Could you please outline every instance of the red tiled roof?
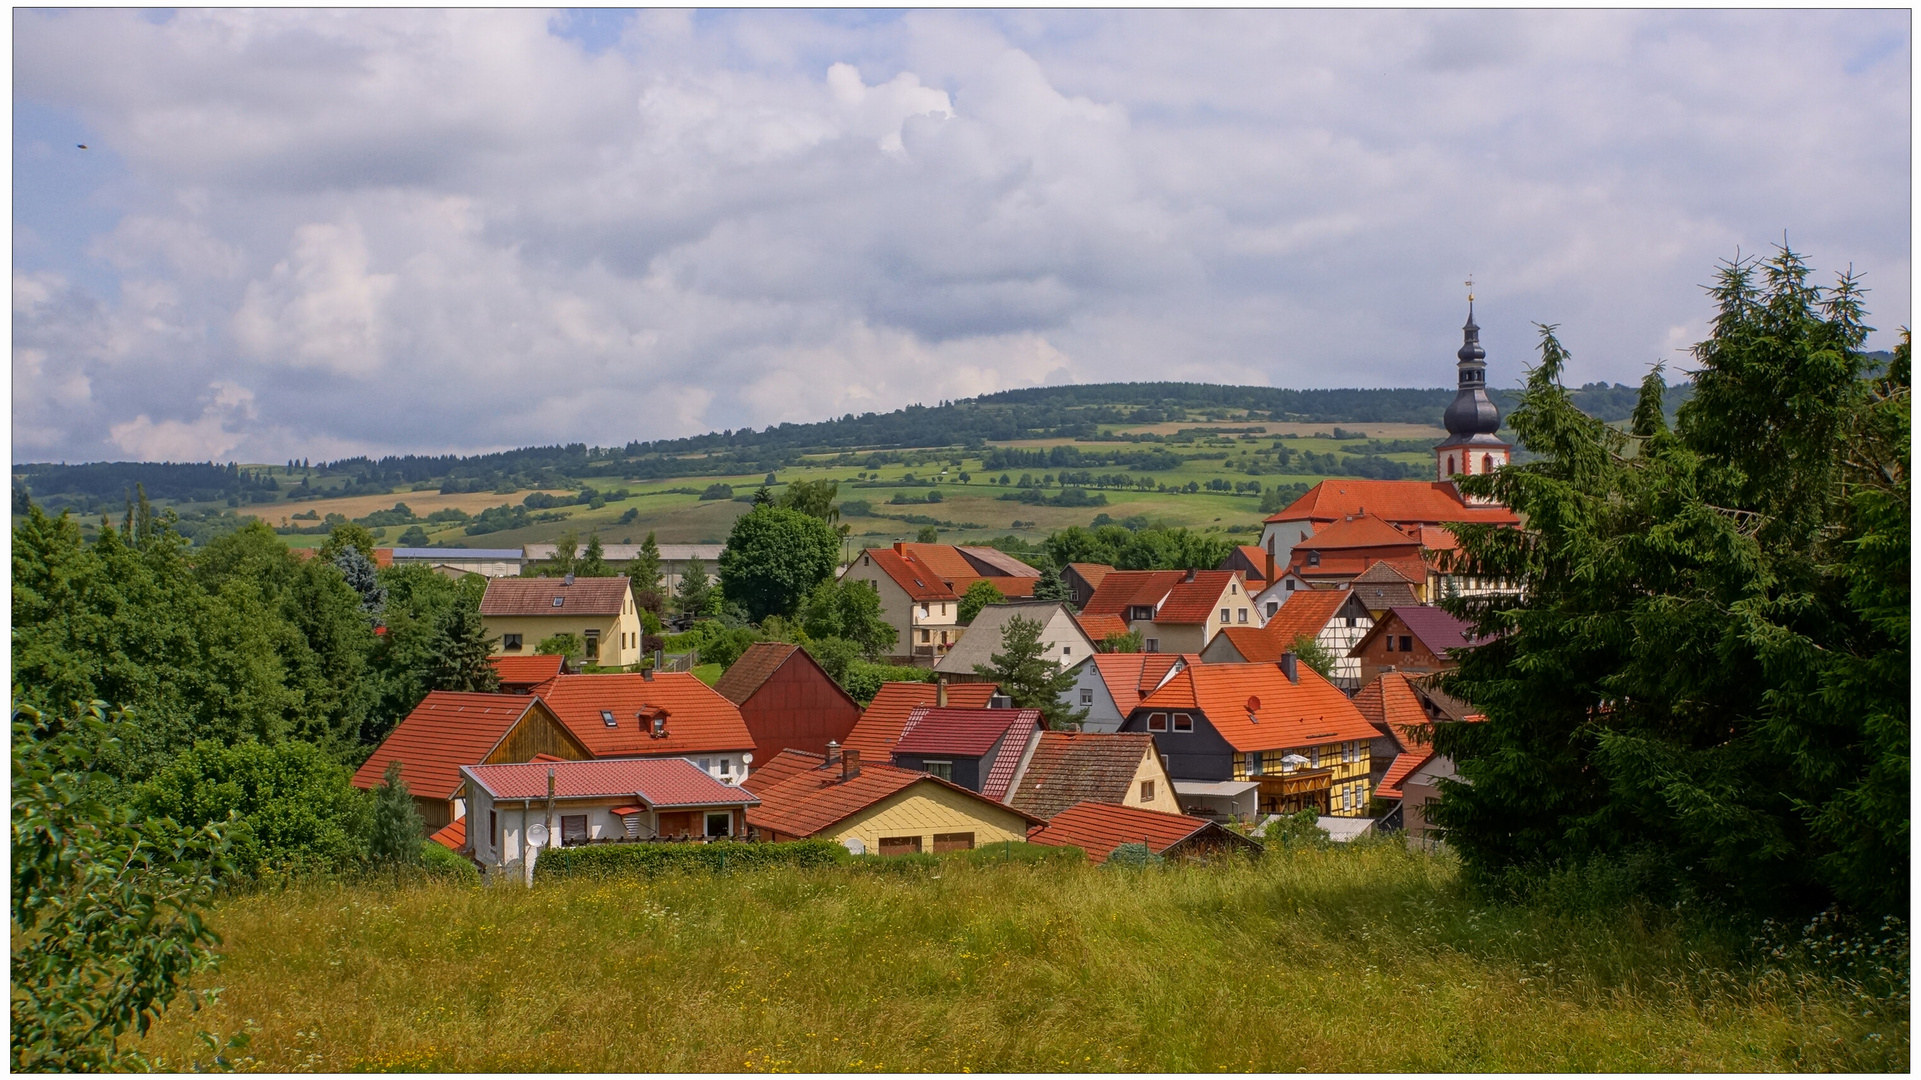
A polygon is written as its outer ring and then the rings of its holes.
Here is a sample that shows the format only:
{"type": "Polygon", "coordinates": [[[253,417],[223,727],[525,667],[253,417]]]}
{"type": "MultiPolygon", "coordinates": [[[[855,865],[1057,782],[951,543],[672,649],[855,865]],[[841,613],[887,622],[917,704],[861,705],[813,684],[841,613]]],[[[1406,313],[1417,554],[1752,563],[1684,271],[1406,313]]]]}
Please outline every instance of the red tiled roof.
{"type": "Polygon", "coordinates": [[[1244,752],[1272,750],[1375,737],[1379,735],[1342,691],[1303,663],[1296,666],[1298,682],[1291,682],[1275,663],[1197,664],[1178,671],[1166,685],[1146,697],[1135,710],[1197,709],[1233,749],[1244,752]]]}
{"type": "Polygon", "coordinates": [[[1192,570],[1193,580],[1188,580],[1189,571],[1116,571],[1106,576],[1084,609],[1087,614],[1126,616],[1128,608],[1134,606],[1156,606],[1154,622],[1171,624],[1204,623],[1212,615],[1231,581],[1241,579],[1237,571],[1192,570]]]}
{"type": "Polygon", "coordinates": [[[992,767],[982,782],[981,794],[998,802],[1007,802],[1008,790],[1028,748],[1045,730],[1044,724],[1038,721],[1038,710],[1036,710],[1036,724],[1031,729],[1016,725],[1010,727],[1009,734],[996,755],[992,767]]]}
{"type": "Polygon", "coordinates": [[[1041,715],[1038,709],[940,708],[923,704],[913,709],[893,749],[893,754],[948,754],[970,757],[982,756],[1012,730],[1039,728],[1041,715]]]}
{"type": "Polygon", "coordinates": [[[648,679],[640,674],[602,674],[562,675],[534,689],[536,693],[595,757],[675,756],[693,753],[752,750],[755,743],[736,705],[688,672],[665,672],[648,679]],[[666,737],[651,737],[651,717],[661,709],[667,710],[666,737]],[[601,711],[613,712],[616,726],[607,727],[601,711]]]}
{"type": "Polygon", "coordinates": [[[1051,818],[1074,804],[1085,802],[1120,803],[1130,794],[1131,786],[1145,756],[1156,753],[1151,735],[1144,733],[1105,734],[1065,731],[1042,731],[1017,790],[1008,793],[1007,803],[1042,818],[1051,818]]]}
{"type": "Polygon", "coordinates": [[[1302,634],[1316,637],[1349,598],[1349,593],[1341,590],[1312,589],[1291,594],[1261,629],[1234,627],[1222,630],[1245,662],[1272,662],[1291,649],[1302,634]]]}
{"type": "Polygon", "coordinates": [[[1461,521],[1518,524],[1519,518],[1509,509],[1497,506],[1470,506],[1463,501],[1451,481],[1374,480],[1343,478],[1322,481],[1281,511],[1264,519],[1268,522],[1295,521],[1333,522],[1364,511],[1396,523],[1437,523],[1461,521]]]}
{"type": "Polygon", "coordinates": [[[1142,697],[1160,685],[1174,668],[1180,664],[1198,662],[1198,658],[1191,654],[1165,653],[1139,653],[1123,654],[1096,654],[1094,661],[1099,674],[1123,717],[1129,714],[1142,697]]]}
{"type": "Polygon", "coordinates": [[[1037,825],[1040,820],[928,774],[868,761],[863,754],[858,774],[843,782],[839,763],[823,768],[825,757],[790,749],[782,751],[769,766],[751,773],[741,784],[761,800],[760,807],[748,810],[748,824],[794,837],[808,837],[917,784],[939,785],[989,806],[1001,807],[1037,825]]]}
{"type": "Polygon", "coordinates": [[[1106,576],[1111,573],[1115,572],[1115,568],[1108,564],[1086,563],[1069,563],[1067,567],[1072,569],[1085,581],[1091,586],[1097,589],[1106,576]]]}
{"type": "Polygon", "coordinates": [[[629,580],[623,577],[577,578],[568,586],[563,578],[534,578],[508,577],[489,579],[481,603],[482,616],[529,616],[575,614],[604,616],[620,614],[629,592],[629,580]],[[559,606],[553,602],[557,599],[564,601],[559,606]]]}
{"type": "Polygon", "coordinates": [[[548,775],[552,773],[555,798],[636,797],[653,808],[669,807],[751,805],[756,801],[751,792],[715,779],[688,760],[676,757],[483,765],[468,766],[463,771],[495,799],[545,798],[548,793],[548,775]]]}
{"type": "Polygon", "coordinates": [[[499,674],[502,686],[532,686],[549,680],[561,674],[564,657],[559,655],[537,655],[533,656],[493,656],[488,659],[499,674]]]}
{"type": "Polygon", "coordinates": [[[1421,545],[1417,537],[1404,532],[1372,513],[1342,519],[1319,529],[1307,540],[1297,544],[1296,549],[1326,550],[1352,548],[1402,547],[1416,550],[1421,545]]]}
{"type": "MultiPolygon", "coordinates": [[[[914,601],[958,600],[959,594],[967,586],[943,578],[925,563],[889,548],[867,549],[862,555],[884,572],[914,601]]],[[[971,573],[962,580],[971,584],[971,573]]]]}
{"type": "Polygon", "coordinates": [[[1425,580],[1425,575],[1409,576],[1405,561],[1388,559],[1376,561],[1351,581],[1355,584],[1422,584],[1425,580]]]}
{"type": "Polygon", "coordinates": [[[1117,847],[1129,843],[1143,843],[1157,855],[1213,824],[1205,819],[1104,803],[1082,802],[1059,812],[1042,828],[1028,835],[1029,842],[1053,846],[1073,846],[1083,848],[1092,864],[1103,863],[1117,847]]]}
{"type": "Polygon", "coordinates": [[[737,705],[744,704],[799,649],[798,645],[779,642],[754,642],[722,675],[714,685],[714,689],[737,705]]]}
{"type": "Polygon", "coordinates": [[[1390,736],[1402,751],[1411,751],[1414,747],[1411,729],[1424,730],[1431,729],[1431,722],[1404,672],[1384,672],[1356,693],[1353,702],[1365,718],[1381,732],[1390,736]]]}
{"type": "Polygon", "coordinates": [[[1375,796],[1385,799],[1405,798],[1401,786],[1410,775],[1433,757],[1434,752],[1431,747],[1420,747],[1398,754],[1374,792],[1375,796]]]}
{"type": "Polygon", "coordinates": [[[457,818],[431,835],[428,839],[458,853],[466,845],[466,824],[464,816],[457,818]]]}
{"type": "Polygon", "coordinates": [[[1076,622],[1089,639],[1098,644],[1111,635],[1128,633],[1127,623],[1117,615],[1089,615],[1085,613],[1079,613],[1074,616],[1076,622]]]}
{"type": "MultiPolygon", "coordinates": [[[[882,762],[888,761],[912,711],[918,706],[935,704],[938,690],[933,683],[911,682],[886,682],[881,688],[844,741],[844,746],[858,750],[864,760],[882,762]]],[[[948,687],[948,705],[957,708],[984,708],[998,688],[992,683],[956,683],[948,687]]]]}
{"type": "Polygon", "coordinates": [[[1252,569],[1248,576],[1250,581],[1257,579],[1265,580],[1265,567],[1267,556],[1266,550],[1258,545],[1237,545],[1242,558],[1246,560],[1252,569]]]}
{"type": "Polygon", "coordinates": [[[402,764],[402,778],[412,796],[436,799],[452,799],[461,784],[458,768],[483,761],[526,714],[540,705],[538,699],[524,695],[435,691],[428,694],[389,734],[354,774],[353,785],[368,790],[381,784],[387,764],[398,759],[402,764]]]}

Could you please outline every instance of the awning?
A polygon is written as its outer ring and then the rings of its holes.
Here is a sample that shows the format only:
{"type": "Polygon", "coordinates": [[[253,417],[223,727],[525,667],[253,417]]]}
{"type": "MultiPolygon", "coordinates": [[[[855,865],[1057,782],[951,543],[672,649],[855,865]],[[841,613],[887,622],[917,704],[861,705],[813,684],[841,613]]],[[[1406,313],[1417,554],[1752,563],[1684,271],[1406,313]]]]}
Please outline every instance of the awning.
{"type": "Polygon", "coordinates": [[[645,813],[644,808],[636,806],[622,806],[611,809],[610,813],[616,816],[620,816],[624,817],[630,815],[645,813]]]}
{"type": "Polygon", "coordinates": [[[1235,798],[1259,789],[1259,781],[1216,781],[1212,782],[1175,780],[1171,784],[1178,795],[1235,798]]]}

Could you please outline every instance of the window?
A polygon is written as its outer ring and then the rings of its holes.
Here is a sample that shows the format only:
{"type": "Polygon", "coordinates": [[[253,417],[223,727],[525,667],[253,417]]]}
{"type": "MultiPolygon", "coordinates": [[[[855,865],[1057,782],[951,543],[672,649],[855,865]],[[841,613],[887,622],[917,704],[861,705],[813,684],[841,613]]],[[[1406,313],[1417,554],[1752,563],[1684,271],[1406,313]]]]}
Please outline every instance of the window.
{"type": "Polygon", "coordinates": [[[1343,788],[1341,794],[1341,803],[1343,811],[1352,811],[1352,799],[1353,793],[1351,788],[1343,788]]]}
{"type": "Polygon", "coordinates": [[[931,643],[931,630],[924,628],[921,631],[921,643],[931,643]]]}
{"type": "Polygon", "coordinates": [[[1385,635],[1384,638],[1385,643],[1384,647],[1384,651],[1389,652],[1396,652],[1396,639],[1394,635],[1385,635]]]}
{"type": "Polygon", "coordinates": [[[1158,638],[1145,638],[1143,642],[1143,648],[1145,652],[1152,653],[1158,653],[1160,650],[1158,638]]]}
{"type": "Polygon", "coordinates": [[[1320,554],[1317,550],[1308,553],[1306,563],[1309,567],[1318,567],[1321,561],[1320,554]]]}
{"type": "Polygon", "coordinates": [[[1172,729],[1177,732],[1193,732],[1193,720],[1191,715],[1186,713],[1173,713],[1172,718],[1172,729]]]}
{"type": "Polygon", "coordinates": [[[919,853],[922,849],[922,837],[918,835],[899,837],[883,837],[879,839],[878,850],[880,855],[898,855],[910,853],[919,853]]]}
{"type": "MultiPolygon", "coordinates": [[[[1266,605],[1266,614],[1268,618],[1272,618],[1277,612],[1280,605],[1279,601],[1269,601],[1266,605]]],[[[1291,590],[1292,584],[1290,581],[1287,586],[1291,590]]]]}
{"type": "Polygon", "coordinates": [[[930,614],[930,605],[923,601],[920,605],[920,613],[922,616],[926,616],[930,614]]]}
{"type": "Polygon", "coordinates": [[[1404,635],[1400,637],[1400,651],[1405,652],[1412,652],[1412,640],[1411,636],[1404,635]]]}
{"type": "Polygon", "coordinates": [[[493,849],[497,852],[501,845],[500,829],[497,811],[490,810],[488,815],[489,827],[489,833],[493,849]]]}
{"type": "Polygon", "coordinates": [[[720,770],[723,775],[731,775],[733,771],[734,763],[733,759],[729,758],[722,758],[720,761],[720,770]]]}
{"type": "Polygon", "coordinates": [[[584,636],[584,650],[585,658],[591,660],[598,658],[599,652],[600,635],[598,630],[586,630],[584,636]]]}
{"type": "Polygon", "coordinates": [[[710,759],[699,759],[699,767],[701,771],[708,773],[712,772],[710,759]]]}
{"type": "Polygon", "coordinates": [[[504,652],[519,652],[522,648],[522,635],[517,633],[502,634],[501,645],[504,652]]]}
{"type": "Polygon", "coordinates": [[[585,843],[588,839],[587,816],[583,815],[565,815],[561,817],[561,837],[563,846],[585,843]]]}
{"type": "Polygon", "coordinates": [[[1449,454],[1446,460],[1446,475],[1453,476],[1456,472],[1454,455],[1449,454]]]}
{"type": "Polygon", "coordinates": [[[601,710],[600,715],[604,725],[609,728],[613,728],[617,727],[617,721],[614,713],[610,710],[601,710]]]}
{"type": "Polygon", "coordinates": [[[728,812],[710,812],[705,815],[705,836],[710,837],[726,837],[732,835],[732,814],[728,812]]]}
{"type": "Polygon", "coordinates": [[[943,780],[952,781],[953,775],[953,766],[951,761],[947,760],[936,761],[926,759],[923,763],[925,771],[930,775],[943,780]]]}
{"type": "Polygon", "coordinates": [[[552,607],[559,608],[564,605],[564,597],[557,596],[552,598],[552,607]]]}
{"type": "MultiPolygon", "coordinates": [[[[1284,591],[1295,591],[1295,580],[1289,579],[1284,582],[1284,591]]],[[[1272,614],[1272,610],[1270,610],[1270,614],[1272,614]]]]}
{"type": "Polygon", "coordinates": [[[1140,801],[1144,803],[1153,801],[1155,797],[1155,781],[1151,780],[1140,781],[1140,801]]]}
{"type": "Polygon", "coordinates": [[[1244,608],[1237,609],[1237,622],[1244,624],[1248,622],[1248,609],[1244,608]]]}
{"type": "Polygon", "coordinates": [[[1071,655],[1071,645],[1062,645],[1062,655],[1065,656],[1071,655]]]}
{"type": "Polygon", "coordinates": [[[1483,462],[1483,473],[1491,473],[1494,469],[1494,464],[1491,455],[1484,455],[1483,462]]]}
{"type": "Polygon", "coordinates": [[[1235,582],[1230,582],[1230,595],[1238,595],[1238,584],[1235,582]]]}
{"type": "Polygon", "coordinates": [[[1094,696],[1094,691],[1090,688],[1084,688],[1080,690],[1080,704],[1084,706],[1089,706],[1093,704],[1094,696]]]}
{"type": "Polygon", "coordinates": [[[1249,776],[1257,776],[1262,775],[1264,771],[1262,757],[1259,752],[1250,752],[1240,756],[1244,759],[1244,773],[1249,776]]]}
{"type": "Polygon", "coordinates": [[[1220,611],[1221,622],[1226,623],[1231,622],[1231,612],[1229,608],[1222,608],[1220,611]]]}
{"type": "Polygon", "coordinates": [[[975,845],[975,834],[971,832],[959,833],[933,834],[933,852],[937,854],[954,851],[971,850],[975,845]]]}
{"type": "Polygon", "coordinates": [[[1167,731],[1167,714],[1159,712],[1150,713],[1147,722],[1148,731],[1167,731]]]}

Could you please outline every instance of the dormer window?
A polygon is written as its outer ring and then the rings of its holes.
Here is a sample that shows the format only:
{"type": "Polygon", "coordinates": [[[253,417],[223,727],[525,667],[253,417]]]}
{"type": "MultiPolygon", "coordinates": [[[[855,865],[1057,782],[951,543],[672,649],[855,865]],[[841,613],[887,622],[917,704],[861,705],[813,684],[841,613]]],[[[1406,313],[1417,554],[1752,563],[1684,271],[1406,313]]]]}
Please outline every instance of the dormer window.
{"type": "Polygon", "coordinates": [[[1320,553],[1316,551],[1308,552],[1306,564],[1311,567],[1318,567],[1321,563],[1320,553]]]}
{"type": "Polygon", "coordinates": [[[1156,712],[1150,714],[1147,720],[1147,730],[1157,732],[1167,730],[1167,713],[1156,712]]]}
{"type": "Polygon", "coordinates": [[[564,605],[564,597],[560,596],[556,596],[552,598],[552,607],[559,608],[564,605]]]}

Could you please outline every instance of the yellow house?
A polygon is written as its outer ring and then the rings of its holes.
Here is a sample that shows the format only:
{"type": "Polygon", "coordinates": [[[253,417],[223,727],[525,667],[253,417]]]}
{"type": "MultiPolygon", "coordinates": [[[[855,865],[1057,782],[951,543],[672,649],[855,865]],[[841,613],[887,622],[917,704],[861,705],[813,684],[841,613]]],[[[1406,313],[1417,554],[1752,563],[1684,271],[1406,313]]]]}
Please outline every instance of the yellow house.
{"type": "Polygon", "coordinates": [[[816,838],[836,840],[855,852],[887,855],[964,850],[1004,841],[1024,841],[1030,828],[1042,824],[1040,819],[928,774],[883,764],[862,763],[856,750],[825,757],[787,749],[744,779],[741,785],[762,801],[748,812],[747,822],[763,840],[782,841],[816,838]]]}
{"type": "Polygon", "coordinates": [[[642,627],[626,577],[579,578],[569,575],[564,578],[497,578],[489,580],[480,611],[487,636],[496,638],[495,655],[530,655],[545,638],[568,632],[582,638],[585,663],[606,666],[629,666],[640,662],[642,627]]]}

